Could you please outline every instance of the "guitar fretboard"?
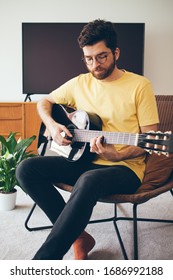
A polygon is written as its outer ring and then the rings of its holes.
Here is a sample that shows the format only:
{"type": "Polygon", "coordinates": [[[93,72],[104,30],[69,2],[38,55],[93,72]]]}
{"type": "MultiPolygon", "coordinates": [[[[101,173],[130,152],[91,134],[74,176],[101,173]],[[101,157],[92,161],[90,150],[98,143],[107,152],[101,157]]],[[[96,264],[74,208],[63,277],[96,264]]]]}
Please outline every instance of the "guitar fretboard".
{"type": "Polygon", "coordinates": [[[120,144],[137,146],[139,134],[135,134],[116,132],[111,132],[92,130],[74,129],[74,135],[73,140],[77,142],[90,142],[91,139],[95,137],[101,136],[105,137],[104,138],[103,142],[109,144],[120,144]]]}

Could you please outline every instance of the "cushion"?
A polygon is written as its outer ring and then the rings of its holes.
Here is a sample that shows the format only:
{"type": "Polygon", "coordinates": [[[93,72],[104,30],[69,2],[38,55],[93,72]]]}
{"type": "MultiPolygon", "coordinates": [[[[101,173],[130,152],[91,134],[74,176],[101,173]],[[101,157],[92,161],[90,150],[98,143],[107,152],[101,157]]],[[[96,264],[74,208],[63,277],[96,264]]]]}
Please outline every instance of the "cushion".
{"type": "Polygon", "coordinates": [[[154,153],[150,155],[147,155],[146,162],[146,168],[144,178],[140,188],[138,189],[137,193],[139,193],[145,191],[152,190],[162,186],[168,179],[173,171],[173,154],[170,154],[168,157],[162,154],[160,156],[154,153]]]}
{"type": "Polygon", "coordinates": [[[152,198],[157,196],[173,188],[173,154],[170,154],[168,158],[164,155],[158,155],[153,153],[152,155],[147,155],[146,162],[146,166],[145,175],[142,184],[134,194],[123,194],[113,195],[100,199],[100,201],[108,203],[123,203],[127,202],[140,204],[145,202],[152,198]]]}

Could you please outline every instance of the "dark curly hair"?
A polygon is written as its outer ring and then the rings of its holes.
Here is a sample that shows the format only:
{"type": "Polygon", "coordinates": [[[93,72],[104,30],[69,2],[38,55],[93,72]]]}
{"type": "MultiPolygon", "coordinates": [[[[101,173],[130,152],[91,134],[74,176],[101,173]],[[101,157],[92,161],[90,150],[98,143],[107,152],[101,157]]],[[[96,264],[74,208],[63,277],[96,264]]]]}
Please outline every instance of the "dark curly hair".
{"type": "Polygon", "coordinates": [[[87,45],[93,45],[98,42],[100,41],[104,41],[107,47],[111,49],[113,52],[117,47],[117,34],[114,28],[114,24],[109,21],[107,21],[98,19],[91,22],[84,26],[78,38],[78,42],[81,49],[82,48],[87,45]]]}

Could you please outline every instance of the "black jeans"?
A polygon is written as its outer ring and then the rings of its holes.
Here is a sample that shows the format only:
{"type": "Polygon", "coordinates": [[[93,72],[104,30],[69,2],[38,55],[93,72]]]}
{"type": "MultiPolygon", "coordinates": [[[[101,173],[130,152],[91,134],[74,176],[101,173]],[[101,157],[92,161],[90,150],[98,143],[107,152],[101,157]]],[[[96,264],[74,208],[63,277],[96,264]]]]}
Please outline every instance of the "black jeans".
{"type": "Polygon", "coordinates": [[[140,185],[140,181],[136,174],[128,168],[124,166],[104,166],[92,164],[83,164],[79,161],[75,162],[69,162],[65,159],[61,157],[38,157],[34,158],[30,158],[25,160],[18,166],[16,174],[18,181],[22,187],[45,213],[53,224],[53,227],[46,240],[36,254],[33,259],[44,259],[53,260],[62,259],[73,243],[83,231],[88,223],[92,213],[93,208],[100,197],[102,197],[113,194],[134,193],[140,185]],[[65,201],[53,184],[59,182],[66,183],[74,186],[70,198],[66,204],[65,201]]]}

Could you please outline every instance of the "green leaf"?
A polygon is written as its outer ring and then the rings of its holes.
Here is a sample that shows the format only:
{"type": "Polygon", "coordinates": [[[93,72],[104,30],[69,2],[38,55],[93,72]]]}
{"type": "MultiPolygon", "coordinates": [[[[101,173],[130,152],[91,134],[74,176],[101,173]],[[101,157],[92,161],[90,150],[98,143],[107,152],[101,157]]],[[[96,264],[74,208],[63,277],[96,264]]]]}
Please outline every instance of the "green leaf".
{"type": "Polygon", "coordinates": [[[8,150],[10,154],[14,153],[15,148],[17,144],[16,138],[14,137],[18,134],[17,133],[13,133],[11,132],[7,138],[6,142],[7,140],[8,150]]]}
{"type": "Polygon", "coordinates": [[[23,139],[15,146],[14,153],[19,152],[25,150],[31,145],[34,140],[35,140],[36,136],[33,136],[29,138],[23,139]]]}
{"type": "Polygon", "coordinates": [[[17,142],[15,138],[15,137],[17,133],[17,132],[14,133],[10,132],[10,133],[7,138],[6,138],[1,135],[0,136],[0,141],[2,145],[2,154],[3,156],[6,152],[7,151],[12,154],[13,153],[15,148],[17,144],[17,142]]]}
{"type": "Polygon", "coordinates": [[[8,147],[5,137],[4,138],[1,134],[0,136],[0,140],[2,148],[1,146],[1,153],[3,156],[8,148],[6,147],[8,147]]]}

